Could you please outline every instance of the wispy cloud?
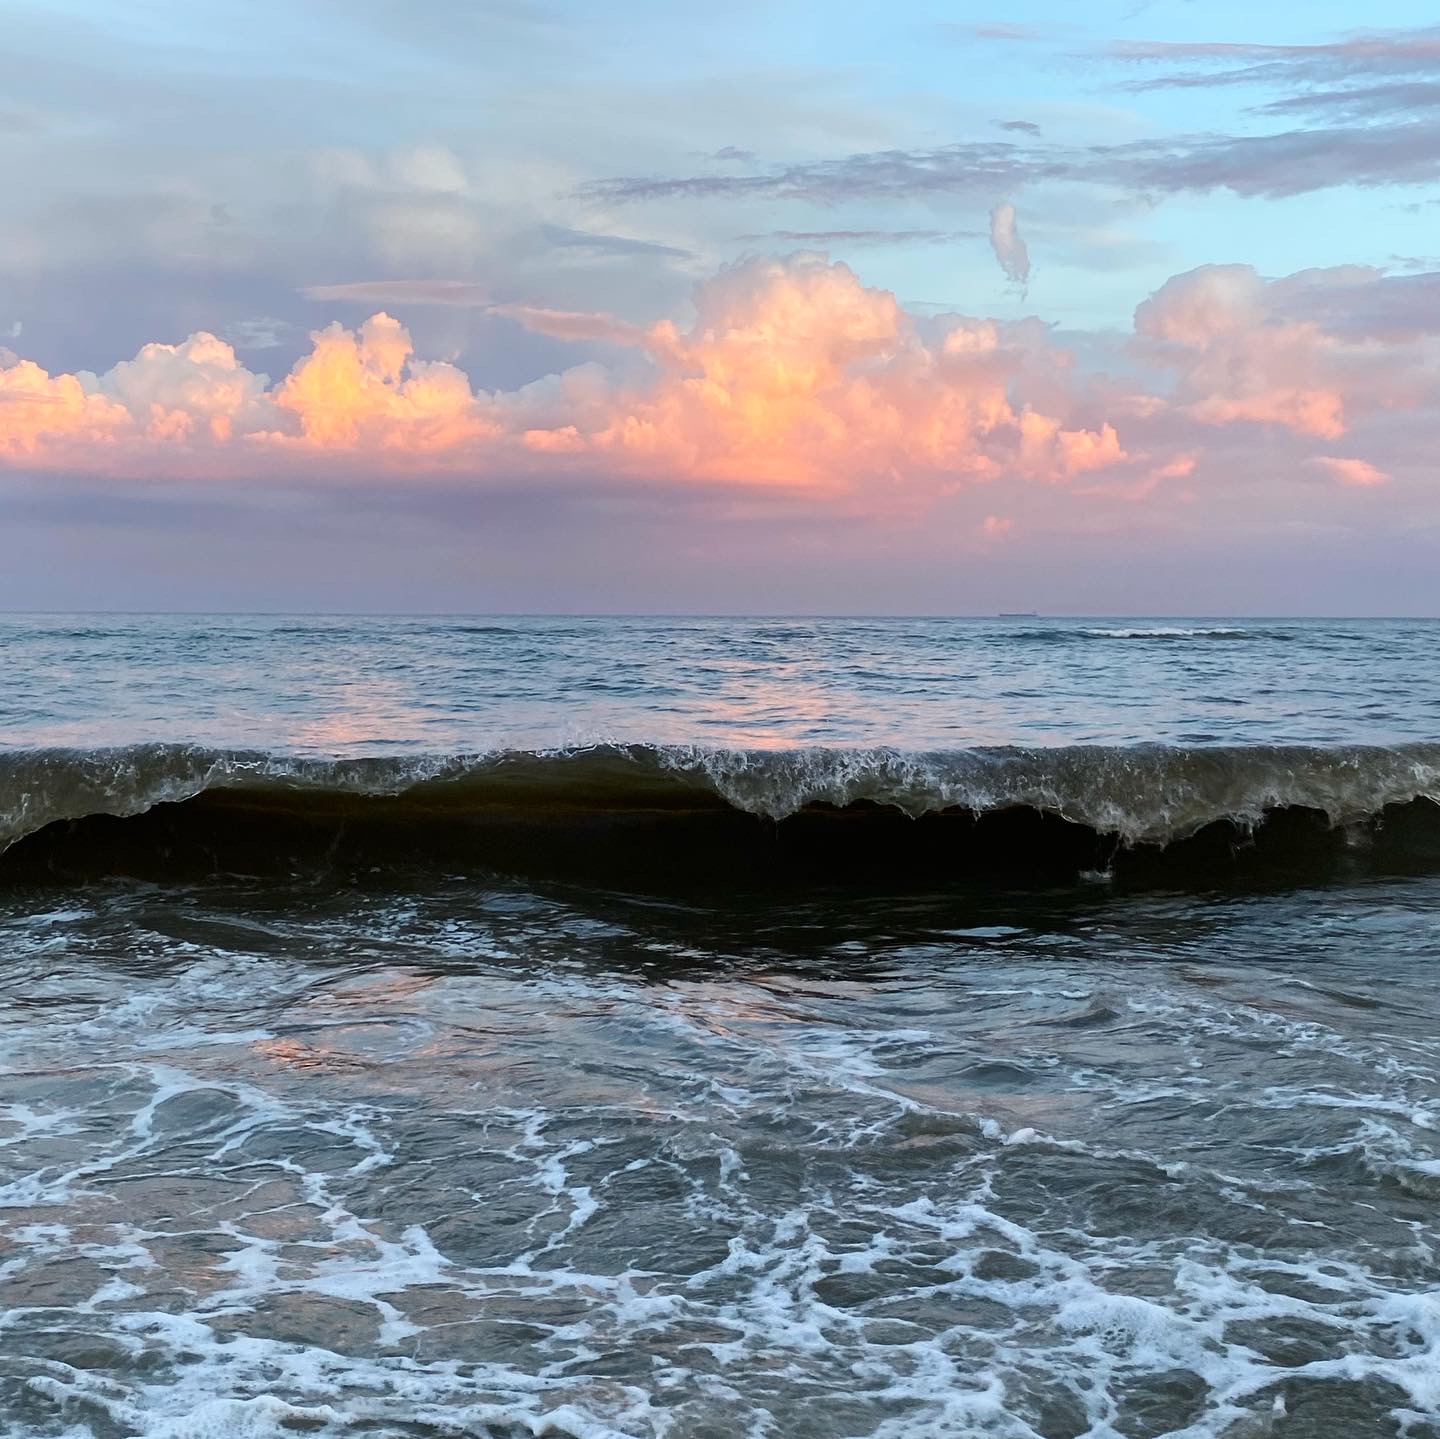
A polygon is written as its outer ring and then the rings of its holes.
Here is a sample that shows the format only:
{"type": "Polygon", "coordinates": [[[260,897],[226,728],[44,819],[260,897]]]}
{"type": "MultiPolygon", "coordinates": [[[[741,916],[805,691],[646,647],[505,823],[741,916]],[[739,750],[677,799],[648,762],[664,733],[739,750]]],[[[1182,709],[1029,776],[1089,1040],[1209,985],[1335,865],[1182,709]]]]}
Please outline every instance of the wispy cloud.
{"type": "Polygon", "coordinates": [[[1020,288],[1023,296],[1029,283],[1031,272],[1031,265],[1027,246],[1019,231],[1015,207],[1010,202],[1000,202],[990,212],[990,244],[997,261],[1008,280],[1020,288]]]}
{"type": "Polygon", "coordinates": [[[1311,460],[1310,464],[1341,484],[1355,487],[1366,488],[1385,484],[1391,480],[1389,476],[1365,459],[1330,456],[1317,456],[1311,460]]]}
{"type": "Polygon", "coordinates": [[[1131,91],[1241,87],[1288,92],[1254,108],[1257,114],[1312,117],[1329,121],[1415,116],[1440,105],[1440,30],[1439,26],[1416,29],[1360,32],[1328,43],[1291,45],[1275,44],[1147,42],[1114,45],[1109,53],[1117,60],[1159,71],[1127,83],[1131,91]]]}
{"type": "Polygon", "coordinates": [[[1330,42],[1307,44],[1267,44],[1220,42],[1120,42],[1108,52],[1119,60],[1172,67],[1169,73],[1134,82],[1133,88],[1203,88],[1219,85],[1260,85],[1285,88],[1343,83],[1371,77],[1433,74],[1440,66],[1440,26],[1361,32],[1330,42]]]}
{"type": "Polygon", "coordinates": [[[942,244],[978,238],[982,231],[962,229],[919,229],[897,230],[875,229],[829,229],[825,230],[778,230],[738,235],[737,240],[748,242],[791,244],[823,248],[833,246],[877,246],[923,244],[942,244]]]}
{"type": "Polygon", "coordinates": [[[985,40],[1023,42],[1044,39],[1046,32],[1035,26],[1013,22],[988,22],[965,26],[955,26],[954,28],[967,32],[975,38],[985,40]]]}
{"type": "MultiPolygon", "coordinates": [[[[1283,92],[1253,109],[1257,115],[1315,121],[1310,126],[1259,133],[1193,132],[1090,145],[1047,143],[1039,126],[1023,119],[996,122],[1013,139],[857,152],[828,159],[768,167],[756,162],[740,173],[625,176],[595,181],[582,189],[588,197],[618,203],[678,199],[780,199],[828,205],[850,201],[954,196],[977,197],[1053,181],[1108,186],[1147,196],[1228,189],[1242,196],[1281,198],[1347,185],[1366,187],[1425,184],[1440,178],[1440,26],[1413,30],[1370,32],[1316,45],[1130,43],[1111,46],[1104,57],[1148,72],[1122,85],[1133,92],[1173,88],[1245,87],[1283,92]]],[[[1034,38],[1023,26],[970,26],[970,35],[1009,40],[1034,38]]]]}
{"type": "Polygon", "coordinates": [[[1198,193],[1227,189],[1241,196],[1286,197],[1347,185],[1366,187],[1431,183],[1440,177],[1440,119],[1391,127],[1351,126],[1247,136],[1202,133],[1087,147],[970,141],[928,149],[876,151],[735,176],[622,177],[596,181],[582,187],[582,195],[613,204],[681,199],[738,199],[766,197],[826,205],[859,200],[893,200],[945,195],[976,197],[1044,182],[1088,183],[1148,195],[1198,193]]]}
{"type": "Polygon", "coordinates": [[[540,234],[547,243],[559,249],[581,250],[595,256],[691,258],[692,252],[683,248],[627,236],[578,230],[556,225],[540,226],[540,234]]]}
{"type": "Polygon", "coordinates": [[[511,319],[536,333],[573,341],[605,341],[625,345],[640,344],[645,333],[641,328],[605,313],[572,311],[518,302],[495,302],[484,287],[469,282],[446,280],[382,280],[306,287],[302,293],[310,300],[356,304],[456,308],[511,319]]]}
{"type": "Polygon", "coordinates": [[[302,293],[307,299],[324,302],[341,302],[368,305],[410,305],[489,309],[493,299],[485,286],[462,280],[418,280],[392,279],[303,286],[302,293]]]}

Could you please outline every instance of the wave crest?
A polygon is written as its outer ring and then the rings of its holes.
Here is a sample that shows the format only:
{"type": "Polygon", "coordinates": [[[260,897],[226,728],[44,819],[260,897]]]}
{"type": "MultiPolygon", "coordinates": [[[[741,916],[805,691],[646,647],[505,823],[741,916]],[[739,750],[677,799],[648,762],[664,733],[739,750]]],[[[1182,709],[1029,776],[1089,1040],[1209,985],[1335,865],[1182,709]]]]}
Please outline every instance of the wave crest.
{"type": "Polygon", "coordinates": [[[886,749],[741,750],[635,744],[343,760],[154,744],[115,749],[15,751],[0,755],[0,850],[29,853],[49,845],[47,865],[82,849],[89,871],[145,869],[145,848],[217,869],[284,858],[302,838],[311,859],[342,839],[419,859],[463,859],[503,866],[518,857],[594,856],[619,837],[642,867],[685,843],[713,855],[755,843],[755,816],[813,844],[826,824],[825,847],[899,845],[938,868],[925,845],[954,845],[956,817],[971,822],[963,862],[986,860],[986,837],[1004,835],[1019,869],[1063,854],[1082,868],[1116,850],[1164,850],[1221,825],[1230,833],[1274,829],[1276,815],[1297,812],[1330,829],[1378,820],[1397,808],[1440,799],[1440,744],[1335,747],[1289,746],[999,748],[920,752],[886,749]],[[894,828],[904,817],[921,822],[912,832],[894,828]]]}
{"type": "Polygon", "coordinates": [[[1133,747],[1079,746],[1054,749],[1003,748],[921,753],[889,750],[805,750],[773,752],[655,750],[663,763],[692,778],[700,778],[735,807],[780,820],[816,802],[842,807],[862,802],[891,806],[911,816],[956,809],[981,814],[1019,807],[1050,814],[1129,843],[1168,844],[1221,819],[1254,826],[1273,810],[1296,808],[1318,811],[1334,826],[1375,817],[1387,806],[1440,797],[1440,745],[1325,747],[1279,746],[1185,748],[1147,744],[1133,747]]]}

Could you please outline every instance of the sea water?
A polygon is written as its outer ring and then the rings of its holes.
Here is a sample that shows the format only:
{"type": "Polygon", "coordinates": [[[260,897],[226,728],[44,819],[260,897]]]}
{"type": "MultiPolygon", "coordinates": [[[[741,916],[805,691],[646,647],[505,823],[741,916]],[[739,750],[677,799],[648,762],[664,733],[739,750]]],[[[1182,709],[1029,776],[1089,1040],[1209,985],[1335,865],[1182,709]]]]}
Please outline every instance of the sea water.
{"type": "Polygon", "coordinates": [[[0,1419],[18,1436],[258,1435],[893,1436],[1292,1436],[1440,1436],[1440,924],[1440,625],[1412,621],[333,618],[0,616],[0,1338],[0,1419]]]}

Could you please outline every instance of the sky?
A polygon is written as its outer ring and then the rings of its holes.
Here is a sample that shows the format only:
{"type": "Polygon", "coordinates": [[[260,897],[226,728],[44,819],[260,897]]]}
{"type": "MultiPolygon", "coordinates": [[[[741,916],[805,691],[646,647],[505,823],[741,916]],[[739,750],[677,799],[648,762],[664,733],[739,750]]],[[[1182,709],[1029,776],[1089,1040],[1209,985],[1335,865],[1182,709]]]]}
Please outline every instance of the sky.
{"type": "Polygon", "coordinates": [[[1420,4],[1203,0],[1012,0],[1006,5],[735,0],[710,8],[650,0],[206,0],[0,0],[0,609],[1223,614],[1440,614],[1440,27],[1420,4]]]}

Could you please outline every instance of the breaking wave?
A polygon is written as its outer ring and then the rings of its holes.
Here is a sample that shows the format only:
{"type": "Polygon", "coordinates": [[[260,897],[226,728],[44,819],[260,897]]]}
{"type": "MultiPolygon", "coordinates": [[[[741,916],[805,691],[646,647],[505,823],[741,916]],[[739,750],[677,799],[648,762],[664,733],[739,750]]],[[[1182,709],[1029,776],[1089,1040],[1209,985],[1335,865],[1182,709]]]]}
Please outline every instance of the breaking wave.
{"type": "Polygon", "coordinates": [[[878,749],[743,750],[631,744],[448,755],[335,759],[155,744],[100,750],[29,750],[0,755],[0,873],[143,873],[291,869],[323,861],[472,863],[502,868],[628,868],[632,878],[685,864],[781,871],[798,862],[823,868],[916,868],[951,873],[999,866],[1021,871],[1132,869],[1162,853],[1233,861],[1242,851],[1284,856],[1387,846],[1440,855],[1440,744],[1329,747],[1287,746],[995,748],[924,752],[878,749]]]}

